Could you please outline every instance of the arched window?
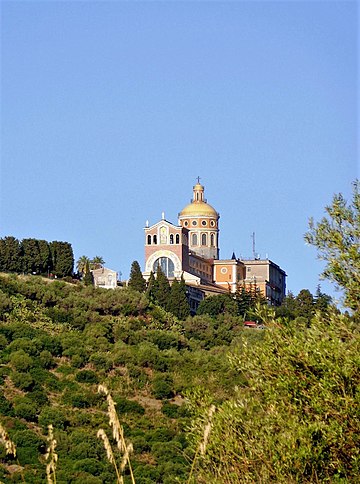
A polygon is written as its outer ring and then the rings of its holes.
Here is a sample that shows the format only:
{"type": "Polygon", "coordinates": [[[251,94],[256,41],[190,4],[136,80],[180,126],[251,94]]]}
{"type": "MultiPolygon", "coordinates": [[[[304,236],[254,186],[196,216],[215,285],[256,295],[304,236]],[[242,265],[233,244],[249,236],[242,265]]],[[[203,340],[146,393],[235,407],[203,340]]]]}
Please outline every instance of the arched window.
{"type": "Polygon", "coordinates": [[[160,257],[154,262],[153,266],[153,270],[156,274],[156,272],[159,265],[162,271],[166,276],[167,277],[174,277],[174,265],[173,261],[169,258],[165,257],[160,257]]]}
{"type": "Polygon", "coordinates": [[[174,238],[173,234],[170,234],[170,244],[173,244],[174,242],[174,238]]]}
{"type": "Polygon", "coordinates": [[[197,234],[195,233],[193,233],[192,236],[192,245],[195,246],[198,244],[197,234]]]}
{"type": "Polygon", "coordinates": [[[180,238],[179,234],[176,234],[176,244],[179,244],[180,242],[180,238]]]}
{"type": "Polygon", "coordinates": [[[211,234],[210,239],[212,248],[213,246],[214,248],[215,243],[214,245],[214,234],[211,234]]]}
{"type": "Polygon", "coordinates": [[[150,245],[151,245],[151,235],[148,235],[147,238],[147,244],[150,245]]]}
{"type": "Polygon", "coordinates": [[[206,246],[207,244],[207,236],[204,232],[201,236],[201,244],[202,246],[206,246]]]}
{"type": "Polygon", "coordinates": [[[157,235],[153,235],[153,243],[156,244],[157,244],[157,235]]]}

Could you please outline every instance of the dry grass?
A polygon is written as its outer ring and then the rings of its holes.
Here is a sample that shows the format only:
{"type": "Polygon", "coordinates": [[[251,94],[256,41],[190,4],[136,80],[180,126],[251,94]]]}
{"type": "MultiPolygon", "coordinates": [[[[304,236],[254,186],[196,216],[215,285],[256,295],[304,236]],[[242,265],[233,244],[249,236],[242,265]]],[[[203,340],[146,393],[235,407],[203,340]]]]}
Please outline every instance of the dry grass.
{"type": "Polygon", "coordinates": [[[124,472],[126,465],[128,465],[132,482],[134,484],[135,484],[135,481],[130,460],[130,454],[133,450],[132,443],[126,444],[124,436],[123,428],[120,423],[116,412],[115,405],[116,405],[111,396],[107,388],[103,385],[98,385],[98,392],[106,395],[108,406],[108,410],[109,424],[112,429],[113,437],[116,443],[118,449],[122,454],[121,464],[119,469],[109,440],[104,430],[103,429],[99,429],[97,436],[103,440],[109,462],[113,465],[116,472],[118,484],[123,484],[123,478],[121,474],[124,472]]]}
{"type": "Polygon", "coordinates": [[[0,439],[5,447],[6,453],[6,454],[15,456],[16,458],[16,446],[12,440],[10,438],[6,431],[0,423],[0,439]]]}

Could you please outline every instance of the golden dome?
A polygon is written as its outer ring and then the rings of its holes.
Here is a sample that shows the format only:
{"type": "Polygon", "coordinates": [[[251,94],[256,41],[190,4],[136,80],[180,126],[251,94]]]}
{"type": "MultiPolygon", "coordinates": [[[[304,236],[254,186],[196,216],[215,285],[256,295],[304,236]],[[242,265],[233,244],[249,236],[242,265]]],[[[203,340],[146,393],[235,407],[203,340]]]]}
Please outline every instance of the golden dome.
{"type": "Polygon", "coordinates": [[[179,216],[182,217],[206,216],[210,216],[216,218],[218,217],[218,214],[214,208],[209,204],[205,202],[201,201],[193,201],[193,202],[189,204],[180,212],[179,216]]]}

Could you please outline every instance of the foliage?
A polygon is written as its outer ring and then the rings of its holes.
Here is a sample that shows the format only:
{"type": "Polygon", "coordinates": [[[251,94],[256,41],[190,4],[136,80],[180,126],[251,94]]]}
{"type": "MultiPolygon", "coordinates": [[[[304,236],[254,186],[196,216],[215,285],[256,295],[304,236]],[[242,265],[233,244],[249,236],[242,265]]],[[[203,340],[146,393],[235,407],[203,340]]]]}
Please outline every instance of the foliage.
{"type": "MultiPolygon", "coordinates": [[[[213,418],[210,435],[205,455],[199,460],[196,471],[196,482],[228,483],[239,482],[337,482],[342,479],[346,482],[354,482],[360,471],[358,400],[360,377],[360,339],[358,330],[343,316],[333,312],[326,320],[319,315],[313,318],[310,328],[278,325],[275,321],[260,344],[244,346],[233,354],[232,359],[235,370],[244,374],[248,384],[239,388],[236,396],[219,406],[213,418]]],[[[193,449],[202,437],[202,426],[205,410],[201,410],[193,425],[193,449]]],[[[201,399],[203,407],[208,408],[212,401],[210,396],[207,400],[201,399]]]]}
{"type": "Polygon", "coordinates": [[[133,261],[132,265],[131,266],[130,275],[128,283],[128,286],[132,289],[140,292],[144,292],[146,288],[146,282],[142,274],[140,266],[138,262],[139,261],[133,261]]]}
{"type": "Polygon", "coordinates": [[[317,223],[311,218],[309,222],[309,230],[305,235],[306,242],[316,247],[318,251],[318,257],[326,262],[326,266],[323,272],[324,277],[335,283],[336,287],[344,290],[345,296],[345,304],[350,308],[356,311],[360,311],[360,192],[359,193],[360,183],[357,179],[353,184],[353,196],[349,204],[341,193],[334,196],[331,205],[324,208],[327,214],[317,223]]]}

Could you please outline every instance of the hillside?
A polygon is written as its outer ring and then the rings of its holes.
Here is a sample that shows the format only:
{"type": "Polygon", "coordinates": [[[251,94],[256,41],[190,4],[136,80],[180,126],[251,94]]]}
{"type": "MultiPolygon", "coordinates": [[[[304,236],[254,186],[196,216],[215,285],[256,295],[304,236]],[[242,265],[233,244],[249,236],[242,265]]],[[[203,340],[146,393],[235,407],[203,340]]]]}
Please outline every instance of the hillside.
{"type": "MultiPolygon", "coordinates": [[[[95,436],[99,428],[104,428],[110,438],[106,399],[97,391],[99,383],[106,385],[115,401],[118,415],[123,426],[126,441],[132,443],[134,449],[131,460],[137,484],[185,482],[193,456],[193,450],[189,450],[186,432],[193,411],[187,403],[187,396],[209,393],[216,405],[233,396],[235,386],[243,384],[243,376],[232,368],[227,355],[230,349],[241,344],[244,339],[249,341],[263,337],[261,331],[244,330],[240,319],[229,316],[220,316],[215,319],[206,315],[191,317],[180,323],[175,317],[149,302],[145,295],[129,289],[109,291],[55,281],[50,283],[38,277],[24,277],[1,275],[0,280],[0,380],[1,388],[0,401],[1,423],[17,446],[17,459],[5,454],[5,450],[0,446],[0,480],[5,483],[16,482],[36,483],[45,482],[45,465],[46,439],[49,424],[53,425],[57,446],[58,460],[56,472],[57,484],[78,483],[96,484],[116,482],[116,476],[112,465],[108,462],[102,441],[95,436]]],[[[131,482],[126,469],[125,482],[131,482]]]]}

